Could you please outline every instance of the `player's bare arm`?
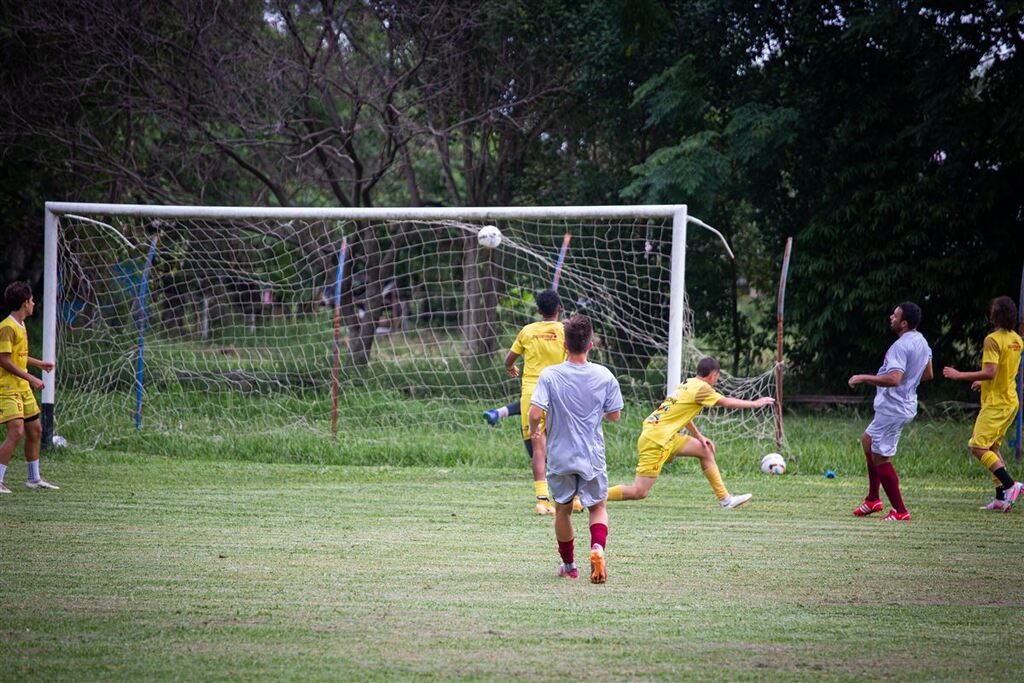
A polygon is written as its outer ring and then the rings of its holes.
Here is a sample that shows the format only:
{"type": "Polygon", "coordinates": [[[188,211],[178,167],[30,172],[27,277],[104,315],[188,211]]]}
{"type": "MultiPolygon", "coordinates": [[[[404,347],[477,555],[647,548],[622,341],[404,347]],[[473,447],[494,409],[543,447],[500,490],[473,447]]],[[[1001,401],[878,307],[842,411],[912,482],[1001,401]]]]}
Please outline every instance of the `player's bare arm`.
{"type": "Polygon", "coordinates": [[[859,384],[867,384],[878,387],[894,387],[899,385],[903,378],[904,372],[896,369],[887,373],[877,375],[863,374],[859,374],[851,376],[848,381],[848,385],[852,388],[859,384]]]}
{"type": "Polygon", "coordinates": [[[521,355],[513,351],[509,351],[505,360],[505,365],[508,375],[512,377],[519,377],[519,371],[516,362],[521,355]]]}
{"type": "Polygon", "coordinates": [[[0,353],[0,366],[6,371],[28,382],[31,387],[36,390],[41,390],[45,384],[41,380],[21,369],[12,361],[10,353],[0,353]]]}
{"type": "Polygon", "coordinates": [[[996,376],[998,368],[998,363],[986,363],[982,370],[970,372],[966,371],[959,371],[950,365],[943,368],[943,376],[948,379],[963,381],[978,382],[991,380],[996,376]]]}
{"type": "Polygon", "coordinates": [[[31,366],[39,368],[47,372],[51,372],[55,367],[55,363],[49,361],[45,361],[39,360],[28,356],[27,360],[27,364],[31,366]]]}
{"type": "Polygon", "coordinates": [[[608,421],[614,422],[618,422],[621,417],[621,411],[616,411],[604,414],[604,419],[608,421]]]}
{"type": "Polygon", "coordinates": [[[752,401],[751,400],[739,399],[731,397],[723,397],[718,401],[716,405],[727,408],[734,409],[754,409],[763,407],[774,404],[775,399],[771,397],[762,397],[752,401]]]}
{"type": "Polygon", "coordinates": [[[714,442],[703,435],[696,426],[692,419],[685,427],[686,431],[698,442],[706,449],[713,454],[717,451],[714,442]]]}
{"type": "Polygon", "coordinates": [[[932,361],[929,361],[921,377],[921,381],[930,381],[934,378],[934,374],[932,361]]]}

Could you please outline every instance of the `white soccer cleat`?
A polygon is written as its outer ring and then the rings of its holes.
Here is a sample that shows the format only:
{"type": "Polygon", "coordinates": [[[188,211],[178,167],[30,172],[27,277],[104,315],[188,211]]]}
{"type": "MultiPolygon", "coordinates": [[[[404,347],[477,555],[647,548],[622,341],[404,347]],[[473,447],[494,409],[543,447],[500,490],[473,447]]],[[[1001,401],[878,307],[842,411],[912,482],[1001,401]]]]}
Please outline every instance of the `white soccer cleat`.
{"type": "Polygon", "coordinates": [[[30,489],[43,490],[59,490],[59,487],[48,482],[40,478],[36,480],[29,480],[25,482],[26,487],[30,489]]]}
{"type": "Polygon", "coordinates": [[[1015,506],[1022,492],[1024,492],[1024,485],[1020,482],[1015,482],[1013,486],[1006,490],[1004,497],[1004,501],[1011,506],[1015,506]]]}
{"type": "Polygon", "coordinates": [[[0,483],[0,494],[8,494],[12,491],[8,488],[2,483],[0,483]]]}
{"type": "Polygon", "coordinates": [[[724,499],[720,500],[719,502],[722,507],[728,509],[736,508],[741,506],[747,502],[752,498],[752,494],[742,494],[738,495],[730,495],[724,499]]]}

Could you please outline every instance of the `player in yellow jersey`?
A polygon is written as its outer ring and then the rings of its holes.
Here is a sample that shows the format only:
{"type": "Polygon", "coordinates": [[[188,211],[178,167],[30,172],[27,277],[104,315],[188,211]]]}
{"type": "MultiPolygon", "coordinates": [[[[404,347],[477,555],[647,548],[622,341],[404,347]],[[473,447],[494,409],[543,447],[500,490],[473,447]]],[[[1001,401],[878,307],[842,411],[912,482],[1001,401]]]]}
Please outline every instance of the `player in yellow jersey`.
{"type": "Polygon", "coordinates": [[[752,498],[752,494],[731,495],[724,486],[715,459],[716,445],[700,433],[693,421],[704,407],[717,406],[738,409],[763,407],[775,403],[772,397],[763,397],[752,401],[722,396],[714,388],[720,373],[720,366],[716,359],[707,356],[698,363],[697,376],[684,382],[645,420],[638,442],[638,462],[635,479],[632,485],[619,485],[609,489],[608,501],[639,500],[646,497],[659,476],[664,465],[680,455],[700,459],[702,469],[722,507],[727,508],[739,507],[752,498]],[[685,428],[689,435],[680,433],[685,428]]]}
{"type": "Polygon", "coordinates": [[[1024,344],[1021,337],[1014,329],[1017,323],[1017,308],[1010,297],[1001,296],[991,301],[988,318],[996,329],[984,338],[982,353],[982,370],[972,372],[959,371],[952,367],[945,367],[942,374],[948,379],[970,381],[972,389],[981,392],[981,406],[968,447],[972,453],[991,473],[996,484],[996,497],[982,509],[1007,513],[1014,505],[1024,490],[1024,484],[1014,481],[1008,472],[999,451],[1003,436],[1015,418],[1018,407],[1015,383],[1024,344]]]}
{"type": "Polygon", "coordinates": [[[28,468],[27,487],[33,489],[56,489],[59,488],[41,479],[39,472],[39,451],[42,431],[39,419],[40,411],[32,390],[43,389],[43,382],[26,371],[29,365],[51,372],[55,365],[51,362],[44,362],[30,357],[28,341],[24,320],[33,314],[35,304],[30,286],[25,282],[15,282],[5,289],[5,301],[12,313],[0,323],[0,424],[6,425],[6,438],[0,446],[0,494],[11,493],[3,483],[7,466],[19,442],[25,438],[24,453],[28,468]]]}
{"type": "Polygon", "coordinates": [[[560,297],[556,291],[549,289],[541,292],[536,296],[536,303],[543,320],[526,325],[519,331],[505,360],[505,367],[511,377],[521,377],[521,393],[520,402],[521,432],[524,445],[532,463],[536,501],[535,510],[537,514],[554,514],[555,510],[551,502],[546,479],[546,464],[542,453],[535,454],[531,440],[528,415],[532,394],[542,370],[551,365],[562,363],[567,358],[563,325],[559,319],[562,312],[560,297]],[[516,364],[520,356],[524,361],[521,375],[516,364]]]}

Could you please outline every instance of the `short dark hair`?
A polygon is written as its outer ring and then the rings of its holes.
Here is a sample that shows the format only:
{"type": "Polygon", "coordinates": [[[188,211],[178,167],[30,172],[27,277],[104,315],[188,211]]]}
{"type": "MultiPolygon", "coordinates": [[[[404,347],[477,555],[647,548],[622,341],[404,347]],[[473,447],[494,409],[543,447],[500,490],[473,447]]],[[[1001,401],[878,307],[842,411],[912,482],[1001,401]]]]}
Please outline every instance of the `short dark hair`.
{"type": "Polygon", "coordinates": [[[557,292],[552,289],[547,289],[538,293],[535,299],[538,310],[545,316],[549,316],[554,315],[561,304],[560,298],[557,292]]]}
{"type": "Polygon", "coordinates": [[[28,282],[19,281],[11,284],[4,290],[5,302],[11,311],[16,311],[21,308],[25,301],[29,300],[33,296],[31,287],[28,282]]]}
{"type": "Polygon", "coordinates": [[[720,370],[720,364],[715,358],[708,356],[700,360],[697,366],[697,377],[706,377],[716,371],[720,370]]]}
{"type": "Polygon", "coordinates": [[[921,308],[915,303],[907,301],[899,304],[898,307],[902,312],[902,320],[906,322],[909,329],[916,330],[920,323],[922,316],[921,308]]]}
{"type": "Polygon", "coordinates": [[[576,314],[563,323],[566,347],[570,353],[579,354],[587,351],[593,335],[593,328],[588,318],[582,315],[576,314]]]}
{"type": "Polygon", "coordinates": [[[990,304],[990,312],[989,319],[995,327],[1011,331],[1017,327],[1017,309],[1013,300],[1007,296],[1001,296],[992,300],[990,304]]]}

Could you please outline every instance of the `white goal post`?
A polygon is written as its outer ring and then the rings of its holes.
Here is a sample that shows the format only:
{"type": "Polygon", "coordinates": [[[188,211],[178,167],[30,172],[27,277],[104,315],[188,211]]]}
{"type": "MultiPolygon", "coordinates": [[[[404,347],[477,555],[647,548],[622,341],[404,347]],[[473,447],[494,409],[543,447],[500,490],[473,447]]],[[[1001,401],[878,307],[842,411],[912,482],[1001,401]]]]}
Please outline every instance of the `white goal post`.
{"type": "MultiPolygon", "coordinates": [[[[670,270],[666,360],[664,385],[670,393],[680,381],[687,338],[688,314],[685,301],[685,270],[687,227],[692,224],[717,235],[729,256],[733,255],[723,234],[688,214],[686,205],[545,207],[411,208],[279,208],[177,206],[50,202],[45,205],[45,262],[43,302],[43,360],[58,363],[54,371],[43,374],[42,413],[45,446],[50,446],[54,434],[56,382],[62,367],[59,363],[59,317],[74,319],[76,301],[60,301],[61,278],[70,278],[59,269],[65,224],[94,228],[107,239],[120,240],[144,255],[148,237],[140,229],[134,243],[106,221],[171,222],[185,222],[181,234],[219,224],[232,226],[245,221],[258,222],[280,232],[292,223],[357,224],[361,222],[392,225],[400,223],[458,228],[457,236],[489,223],[521,225],[516,235],[529,235],[532,225],[556,223],[568,230],[575,225],[613,226],[617,220],[633,225],[656,224],[662,233],[646,242],[647,251],[670,248],[670,254],[664,254],[670,270]]],[[[524,237],[510,242],[520,257],[547,263],[545,252],[524,237]]],[[[578,288],[600,287],[602,278],[580,276],[578,288]]],[[[152,247],[140,284],[144,289],[158,238],[152,237],[152,247]]],[[[605,257],[610,259],[620,244],[606,238],[605,257]]],[[[101,240],[90,247],[99,255],[107,248],[101,240]]],[[[141,357],[142,333],[147,324],[144,319],[140,326],[138,353],[141,357]]],[[[345,255],[341,253],[338,267],[339,289],[345,255]]],[[[608,278],[625,277],[629,271],[609,272],[608,278]]],[[[131,328],[129,313],[122,316],[125,329],[131,328]]],[[[139,303],[145,316],[145,290],[139,303]]],[[[82,247],[86,240],[76,237],[76,247],[82,247]]],[[[337,318],[334,344],[337,349],[337,318]]],[[[541,285],[525,291],[544,289],[541,285]]],[[[462,238],[443,238],[449,242],[462,238]]],[[[110,267],[120,265],[111,260],[110,267]]],[[[601,227],[611,233],[612,227],[601,227]]],[[[203,312],[204,336],[206,320],[203,312]]]]}

